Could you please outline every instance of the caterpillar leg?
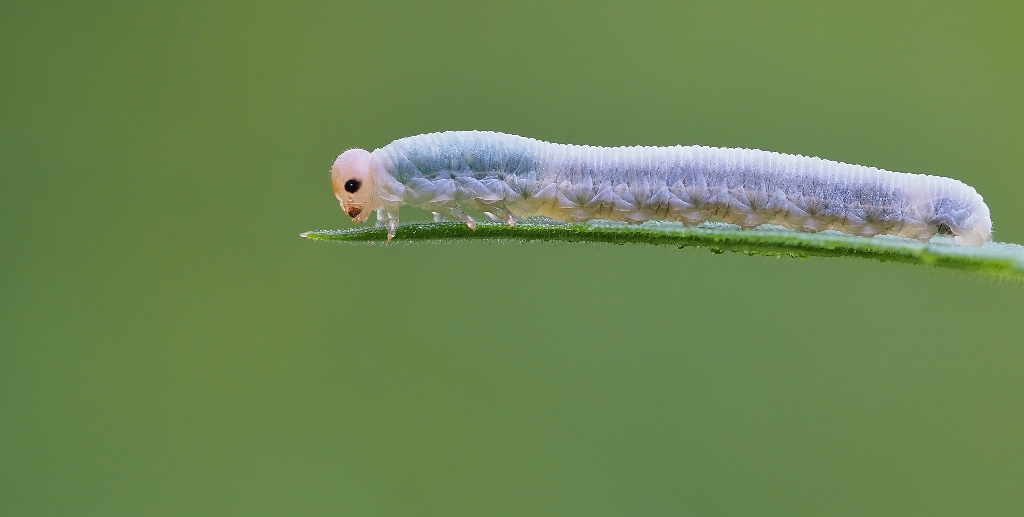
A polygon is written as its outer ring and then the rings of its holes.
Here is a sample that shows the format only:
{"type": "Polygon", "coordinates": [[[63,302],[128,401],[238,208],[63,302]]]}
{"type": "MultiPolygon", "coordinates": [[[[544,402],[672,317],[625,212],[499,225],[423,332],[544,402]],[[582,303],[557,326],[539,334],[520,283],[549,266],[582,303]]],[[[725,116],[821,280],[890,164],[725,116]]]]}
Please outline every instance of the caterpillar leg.
{"type": "Polygon", "coordinates": [[[387,226],[388,230],[387,235],[387,239],[389,243],[394,237],[399,223],[399,216],[397,208],[393,212],[383,208],[377,210],[377,215],[376,226],[387,226]]]}
{"type": "Polygon", "coordinates": [[[514,227],[516,223],[516,219],[512,213],[503,207],[492,205],[486,207],[485,214],[493,220],[497,221],[501,220],[507,223],[509,227],[514,227]]]}
{"type": "Polygon", "coordinates": [[[434,222],[444,222],[447,216],[458,221],[465,223],[470,229],[475,231],[476,227],[476,221],[468,214],[456,207],[448,208],[447,207],[441,212],[432,212],[434,222]]]}
{"type": "Polygon", "coordinates": [[[472,230],[476,231],[476,221],[468,214],[459,208],[457,207],[445,207],[444,212],[440,213],[435,212],[435,221],[439,221],[438,216],[445,215],[449,216],[456,220],[464,223],[472,230]]]}

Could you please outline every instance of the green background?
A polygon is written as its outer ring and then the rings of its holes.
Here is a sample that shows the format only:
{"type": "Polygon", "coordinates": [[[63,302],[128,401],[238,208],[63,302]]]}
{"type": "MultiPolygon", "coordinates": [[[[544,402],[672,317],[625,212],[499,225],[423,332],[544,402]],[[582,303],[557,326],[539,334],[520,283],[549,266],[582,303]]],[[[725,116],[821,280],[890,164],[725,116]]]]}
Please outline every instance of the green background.
{"type": "MultiPolygon", "coordinates": [[[[997,241],[1024,242],[1022,147],[1024,132],[1024,2],[718,2],[712,3],[473,2],[174,2],[3,2],[0,21],[0,515],[1020,515],[1024,503],[1024,287],[965,273],[847,259],[768,258],[644,246],[476,243],[361,247],[303,241],[300,231],[350,226],[330,192],[328,169],[334,158],[349,146],[373,149],[401,137],[438,130],[487,128],[565,143],[741,146],[819,156],[891,169],[953,176],[978,188],[992,209],[997,241]]],[[[405,221],[429,215],[404,209],[405,221]]]]}

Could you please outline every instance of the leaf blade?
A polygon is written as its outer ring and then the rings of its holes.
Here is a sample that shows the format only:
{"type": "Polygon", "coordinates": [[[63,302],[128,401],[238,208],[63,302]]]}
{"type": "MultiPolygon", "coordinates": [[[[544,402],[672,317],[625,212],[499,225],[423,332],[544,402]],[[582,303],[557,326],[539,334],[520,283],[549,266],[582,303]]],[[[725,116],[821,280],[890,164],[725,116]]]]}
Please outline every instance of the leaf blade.
{"type": "MultiPolygon", "coordinates": [[[[898,262],[963,270],[1024,280],[1024,247],[1016,244],[991,242],[981,247],[969,247],[952,244],[949,238],[938,238],[928,243],[886,236],[863,237],[832,232],[813,233],[771,228],[744,230],[728,225],[714,223],[691,227],[676,223],[652,222],[636,225],[606,221],[574,223],[528,220],[511,227],[502,223],[479,222],[475,232],[462,223],[446,222],[404,224],[399,226],[394,241],[419,242],[445,242],[482,240],[564,242],[583,242],[625,244],[636,243],[704,248],[716,252],[730,251],[754,255],[808,257],[861,257],[886,262],[898,262]]],[[[386,227],[359,227],[342,230],[318,230],[306,232],[300,236],[314,240],[370,244],[386,241],[386,227]]]]}

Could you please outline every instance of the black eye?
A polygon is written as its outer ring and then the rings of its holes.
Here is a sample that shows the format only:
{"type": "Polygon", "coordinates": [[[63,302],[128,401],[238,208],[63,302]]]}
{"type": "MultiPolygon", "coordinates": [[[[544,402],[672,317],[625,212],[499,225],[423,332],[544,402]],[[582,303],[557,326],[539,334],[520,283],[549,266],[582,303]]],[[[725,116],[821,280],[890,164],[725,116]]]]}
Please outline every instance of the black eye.
{"type": "Polygon", "coordinates": [[[355,193],[359,189],[361,185],[360,181],[353,179],[349,179],[351,180],[346,181],[344,185],[345,190],[350,193],[355,193]]]}

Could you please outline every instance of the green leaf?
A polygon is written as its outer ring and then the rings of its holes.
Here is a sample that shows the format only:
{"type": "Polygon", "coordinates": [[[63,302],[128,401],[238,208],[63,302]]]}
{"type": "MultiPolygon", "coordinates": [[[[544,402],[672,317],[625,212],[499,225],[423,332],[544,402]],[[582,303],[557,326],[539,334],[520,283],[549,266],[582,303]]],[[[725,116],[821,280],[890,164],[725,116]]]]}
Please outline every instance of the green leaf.
{"type": "MultiPolygon", "coordinates": [[[[833,232],[811,233],[772,228],[744,230],[729,225],[712,223],[691,227],[665,222],[649,222],[639,225],[602,221],[579,223],[564,223],[546,220],[525,220],[511,228],[502,223],[479,222],[475,231],[461,223],[449,222],[404,224],[398,227],[394,241],[419,242],[444,242],[478,240],[587,242],[622,244],[639,243],[704,248],[716,253],[727,251],[756,255],[806,257],[862,257],[887,262],[901,262],[965,270],[1020,279],[1024,279],[1024,245],[990,242],[978,248],[954,245],[951,238],[938,237],[927,243],[887,236],[861,237],[833,232]]],[[[386,228],[369,226],[340,230],[319,230],[302,233],[303,237],[316,240],[371,244],[386,242],[386,228]]]]}

